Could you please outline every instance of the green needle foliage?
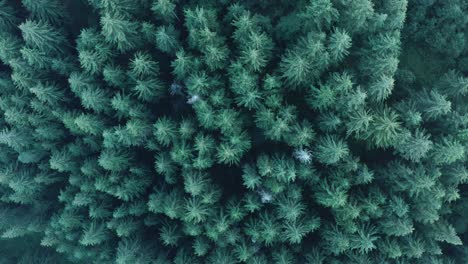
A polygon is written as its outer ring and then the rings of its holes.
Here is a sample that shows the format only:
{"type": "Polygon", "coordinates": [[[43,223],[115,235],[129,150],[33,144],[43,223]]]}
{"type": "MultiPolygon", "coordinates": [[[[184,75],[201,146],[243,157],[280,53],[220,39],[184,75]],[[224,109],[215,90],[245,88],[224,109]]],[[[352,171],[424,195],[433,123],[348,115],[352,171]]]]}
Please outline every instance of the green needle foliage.
{"type": "Polygon", "coordinates": [[[468,105],[468,4],[463,0],[232,0],[0,0],[0,263],[172,264],[294,264],[298,263],[317,264],[379,263],[386,264],[449,264],[468,263],[468,105]]]}

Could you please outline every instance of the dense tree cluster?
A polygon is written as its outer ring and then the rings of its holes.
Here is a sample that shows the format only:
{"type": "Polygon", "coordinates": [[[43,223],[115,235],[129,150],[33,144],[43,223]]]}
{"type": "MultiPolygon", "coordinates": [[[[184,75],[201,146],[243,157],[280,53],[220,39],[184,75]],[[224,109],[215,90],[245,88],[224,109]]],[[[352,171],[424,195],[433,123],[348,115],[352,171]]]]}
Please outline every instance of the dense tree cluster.
{"type": "Polygon", "coordinates": [[[468,263],[468,148],[468,3],[463,0],[254,0],[0,0],[0,263],[191,264],[204,263],[293,264],[297,263],[318,264],[378,263],[387,264],[445,264],[468,263]]]}

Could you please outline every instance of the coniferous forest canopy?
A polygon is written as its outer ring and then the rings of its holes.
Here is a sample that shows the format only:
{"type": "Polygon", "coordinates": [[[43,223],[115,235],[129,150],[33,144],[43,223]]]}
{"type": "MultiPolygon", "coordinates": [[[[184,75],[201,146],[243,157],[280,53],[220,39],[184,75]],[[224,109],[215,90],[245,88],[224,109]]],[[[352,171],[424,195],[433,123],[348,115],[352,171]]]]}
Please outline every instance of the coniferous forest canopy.
{"type": "Polygon", "coordinates": [[[468,264],[468,0],[0,0],[0,264],[88,263],[93,264],[234,264],[238,263],[259,264],[468,264]]]}

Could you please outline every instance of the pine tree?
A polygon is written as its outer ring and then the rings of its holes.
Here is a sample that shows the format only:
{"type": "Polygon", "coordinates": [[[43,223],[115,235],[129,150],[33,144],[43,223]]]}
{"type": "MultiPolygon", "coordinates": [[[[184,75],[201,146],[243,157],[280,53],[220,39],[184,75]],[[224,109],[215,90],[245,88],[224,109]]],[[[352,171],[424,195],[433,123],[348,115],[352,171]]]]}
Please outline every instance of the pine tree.
{"type": "Polygon", "coordinates": [[[304,12],[300,14],[304,21],[306,28],[310,28],[314,26],[318,29],[325,28],[329,27],[333,21],[339,17],[339,11],[334,7],[332,2],[328,0],[320,0],[318,1],[309,1],[304,12]]]}
{"type": "Polygon", "coordinates": [[[432,120],[440,117],[450,112],[452,108],[451,102],[443,95],[433,90],[429,91],[425,90],[418,94],[417,104],[425,119],[428,120],[432,120]]]}
{"type": "Polygon", "coordinates": [[[373,243],[379,238],[376,236],[377,232],[376,230],[373,226],[364,225],[359,228],[356,235],[351,238],[351,248],[356,250],[362,254],[366,254],[371,251],[377,248],[375,244],[373,243]]]}
{"type": "Polygon", "coordinates": [[[382,76],[369,85],[369,94],[371,99],[378,101],[383,101],[388,98],[391,94],[394,87],[394,80],[393,78],[388,76],[382,75],[382,76]]]}
{"type": "Polygon", "coordinates": [[[75,118],[75,125],[81,130],[85,133],[87,133],[93,135],[100,135],[104,129],[105,125],[102,121],[102,119],[95,115],[85,114],[81,114],[81,115],[75,118]]]}
{"type": "Polygon", "coordinates": [[[258,175],[255,167],[249,164],[243,166],[243,176],[242,174],[243,181],[243,185],[247,188],[253,190],[261,185],[261,177],[258,175]]]}
{"type": "Polygon", "coordinates": [[[434,144],[433,150],[431,154],[433,161],[437,164],[450,164],[465,157],[465,151],[464,147],[460,143],[460,142],[455,139],[451,138],[444,137],[434,144]]]}
{"type": "Polygon", "coordinates": [[[184,205],[185,212],[184,219],[187,221],[192,222],[197,224],[198,223],[204,222],[206,221],[209,214],[210,214],[210,210],[207,205],[202,204],[202,201],[198,198],[191,198],[185,200],[185,207],[184,205]]]}
{"type": "Polygon", "coordinates": [[[386,148],[396,143],[397,138],[401,132],[401,125],[398,114],[388,108],[383,108],[378,111],[370,124],[370,128],[367,133],[366,137],[369,137],[371,141],[375,146],[379,147],[386,148]]]}
{"type": "Polygon", "coordinates": [[[352,41],[350,36],[349,36],[347,32],[339,29],[335,29],[333,33],[329,38],[328,49],[330,56],[331,61],[335,63],[337,63],[344,59],[349,53],[349,50],[352,45],[352,41]]]}
{"type": "Polygon", "coordinates": [[[328,136],[318,139],[318,144],[316,148],[315,154],[320,163],[327,164],[334,164],[346,157],[349,153],[349,149],[347,145],[343,141],[339,139],[335,136],[328,136]]]}
{"type": "Polygon", "coordinates": [[[139,25],[135,22],[128,20],[121,16],[113,16],[109,14],[104,14],[106,15],[102,16],[100,21],[102,28],[102,33],[105,37],[106,41],[115,46],[122,52],[137,48],[141,44],[139,32],[139,25]]]}
{"type": "Polygon", "coordinates": [[[33,48],[36,48],[41,51],[59,53],[64,52],[64,50],[67,46],[67,42],[65,36],[58,30],[46,22],[41,21],[27,20],[18,26],[22,33],[23,38],[25,42],[33,48]]]}
{"type": "Polygon", "coordinates": [[[454,228],[448,223],[444,221],[440,221],[434,225],[434,232],[435,240],[439,241],[443,241],[452,244],[456,245],[460,245],[462,244],[462,240],[456,235],[456,232],[454,228]]]}
{"type": "Polygon", "coordinates": [[[129,18],[133,15],[137,15],[139,10],[139,8],[142,2],[140,0],[138,4],[136,4],[136,5],[129,0],[103,0],[96,6],[101,9],[105,13],[106,13],[110,14],[114,16],[122,16],[126,18],[128,17],[129,18]]]}
{"type": "Polygon", "coordinates": [[[100,155],[98,161],[100,166],[107,170],[112,171],[122,171],[128,169],[130,164],[129,164],[131,160],[131,156],[128,152],[123,150],[105,149],[100,155]]]}
{"type": "Polygon", "coordinates": [[[24,47],[20,50],[20,52],[22,56],[27,62],[30,66],[42,69],[49,68],[47,67],[51,66],[52,62],[50,57],[46,55],[46,52],[44,52],[36,48],[32,48],[24,47]]]}
{"type": "Polygon", "coordinates": [[[353,134],[358,138],[362,137],[365,132],[368,131],[369,124],[373,121],[373,117],[369,111],[364,109],[359,109],[354,113],[350,114],[349,119],[346,124],[346,129],[347,127],[346,133],[348,137],[352,134],[353,134]]]}
{"type": "Polygon", "coordinates": [[[131,262],[138,263],[149,263],[153,260],[151,258],[152,252],[147,248],[145,248],[141,241],[134,238],[128,238],[119,242],[117,249],[116,258],[116,264],[122,264],[131,262]]]}
{"type": "Polygon", "coordinates": [[[10,30],[16,26],[19,22],[20,20],[16,11],[13,6],[10,5],[6,0],[2,0],[0,3],[1,10],[0,15],[0,26],[5,32],[10,30]]]}
{"type": "Polygon", "coordinates": [[[178,241],[181,237],[182,236],[181,231],[179,226],[171,222],[165,222],[167,223],[163,223],[162,227],[160,229],[160,238],[164,245],[169,246],[177,246],[178,242],[178,241]]]}
{"type": "Polygon", "coordinates": [[[59,22],[63,21],[67,13],[64,6],[57,0],[41,0],[37,1],[31,0],[22,0],[22,5],[30,12],[32,20],[37,20],[46,21],[52,24],[59,24],[59,22]]]}
{"type": "Polygon", "coordinates": [[[335,226],[329,226],[331,227],[326,227],[322,233],[322,237],[324,241],[324,248],[331,253],[335,255],[339,255],[345,251],[351,246],[351,242],[347,234],[344,233],[335,226]]]}
{"type": "Polygon", "coordinates": [[[156,43],[157,47],[162,51],[170,54],[174,54],[176,50],[178,50],[180,46],[179,40],[179,32],[172,26],[162,26],[157,28],[155,33],[156,43]]]}
{"type": "Polygon", "coordinates": [[[426,156],[428,152],[432,149],[433,145],[432,141],[430,141],[429,136],[424,134],[424,131],[416,130],[412,136],[410,133],[402,135],[402,139],[396,147],[397,152],[403,157],[414,162],[418,162],[418,161],[426,156]]]}
{"type": "Polygon", "coordinates": [[[165,146],[169,145],[172,141],[176,139],[176,124],[170,120],[166,118],[162,117],[164,118],[161,118],[155,123],[154,128],[154,134],[158,142],[165,146]]]}
{"type": "Polygon", "coordinates": [[[31,93],[32,93],[41,101],[52,106],[59,106],[57,105],[65,100],[66,100],[64,91],[58,85],[51,83],[48,83],[44,84],[39,84],[36,86],[29,89],[31,93]]]}
{"type": "Polygon", "coordinates": [[[80,244],[87,246],[94,246],[102,243],[107,240],[109,235],[107,229],[103,223],[91,222],[88,227],[84,230],[83,234],[80,240],[80,244]]]}
{"type": "Polygon", "coordinates": [[[317,188],[315,195],[317,202],[321,204],[326,207],[337,208],[345,206],[348,198],[347,191],[345,186],[341,186],[335,183],[329,183],[323,180],[317,188]]]}
{"type": "Polygon", "coordinates": [[[158,0],[154,2],[151,8],[151,9],[157,16],[166,21],[170,21],[177,17],[175,10],[176,8],[176,4],[171,0],[158,0]]]}
{"type": "Polygon", "coordinates": [[[352,0],[276,1],[245,1],[111,0],[65,1],[53,0],[0,1],[0,209],[1,263],[155,263],[159,264],[258,263],[466,263],[463,245],[467,228],[464,206],[467,200],[463,185],[468,181],[465,146],[468,141],[466,94],[466,6],[463,1],[352,0]]]}
{"type": "Polygon", "coordinates": [[[309,219],[299,219],[291,221],[286,221],[283,225],[283,234],[286,240],[291,244],[295,244],[300,243],[305,236],[309,233],[315,230],[320,226],[320,222],[318,218],[313,218],[309,219]]]}
{"type": "Polygon", "coordinates": [[[0,40],[0,59],[3,63],[12,66],[14,66],[9,64],[15,64],[15,60],[19,59],[22,55],[20,52],[22,44],[22,40],[20,38],[13,35],[8,34],[4,34],[0,40]]]}
{"type": "Polygon", "coordinates": [[[468,79],[461,74],[461,73],[454,70],[450,70],[442,76],[441,80],[436,84],[436,87],[442,91],[443,91],[448,95],[453,96],[462,95],[466,95],[468,92],[468,79]]]}

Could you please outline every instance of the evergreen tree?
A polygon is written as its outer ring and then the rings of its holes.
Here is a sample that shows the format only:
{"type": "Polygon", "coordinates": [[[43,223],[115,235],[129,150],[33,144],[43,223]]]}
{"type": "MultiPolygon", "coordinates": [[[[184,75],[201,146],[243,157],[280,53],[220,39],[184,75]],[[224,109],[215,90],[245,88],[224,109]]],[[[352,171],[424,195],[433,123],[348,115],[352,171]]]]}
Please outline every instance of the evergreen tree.
{"type": "Polygon", "coordinates": [[[107,14],[101,18],[100,23],[102,27],[102,33],[105,37],[106,41],[115,46],[119,51],[124,52],[136,48],[141,43],[140,39],[139,30],[139,24],[136,23],[119,16],[114,16],[107,14]]]}
{"type": "Polygon", "coordinates": [[[160,264],[243,263],[256,264],[335,263],[467,263],[467,167],[468,119],[466,103],[468,59],[466,46],[468,7],[463,0],[343,0],[259,1],[101,0],[73,1],[45,0],[0,1],[0,263],[155,263],[160,264]]]}

